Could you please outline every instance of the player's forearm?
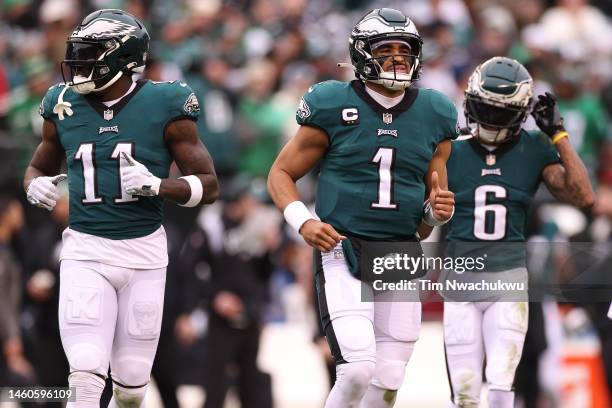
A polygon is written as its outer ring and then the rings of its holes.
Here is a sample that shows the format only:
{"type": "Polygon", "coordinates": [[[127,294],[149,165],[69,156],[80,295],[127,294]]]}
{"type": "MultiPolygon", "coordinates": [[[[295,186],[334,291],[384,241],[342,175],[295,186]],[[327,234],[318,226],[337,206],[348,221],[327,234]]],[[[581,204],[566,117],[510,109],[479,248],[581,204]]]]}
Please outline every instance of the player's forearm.
{"type": "Polygon", "coordinates": [[[292,202],[301,200],[297,188],[296,183],[287,172],[273,165],[268,177],[267,184],[268,191],[276,206],[282,211],[292,202]]]}
{"type": "Polygon", "coordinates": [[[426,224],[427,223],[421,222],[420,226],[417,228],[417,232],[420,240],[424,240],[424,239],[428,238],[433,230],[433,227],[426,224]]]}
{"type": "Polygon", "coordinates": [[[589,178],[587,170],[583,163],[576,152],[573,148],[568,138],[566,137],[557,142],[556,146],[562,161],[565,170],[563,187],[559,190],[563,195],[566,202],[579,207],[589,207],[593,205],[594,201],[594,193],[589,178]]]}
{"type": "Polygon", "coordinates": [[[26,170],[24,177],[23,184],[24,190],[27,191],[30,184],[33,179],[37,177],[44,176],[52,176],[52,174],[46,174],[37,168],[31,165],[29,165],[26,170]]]}
{"type": "MultiPolygon", "coordinates": [[[[171,200],[181,204],[187,203],[190,199],[192,195],[192,190],[190,185],[186,180],[178,178],[180,179],[162,179],[160,184],[159,195],[162,198],[171,200]]],[[[208,174],[199,174],[197,175],[202,185],[202,197],[200,201],[201,204],[209,204],[213,202],[218,198],[219,192],[219,186],[216,176],[208,174]]]]}

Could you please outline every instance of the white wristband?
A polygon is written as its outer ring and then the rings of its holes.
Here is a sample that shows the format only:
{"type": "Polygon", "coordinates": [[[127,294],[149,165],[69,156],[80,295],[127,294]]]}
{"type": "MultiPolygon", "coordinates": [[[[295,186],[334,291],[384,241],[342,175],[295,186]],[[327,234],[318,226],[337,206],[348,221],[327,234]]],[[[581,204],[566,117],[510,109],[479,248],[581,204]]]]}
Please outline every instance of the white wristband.
{"type": "Polygon", "coordinates": [[[433,213],[433,209],[428,199],[424,204],[424,209],[423,222],[431,227],[435,227],[443,225],[450,221],[454,215],[455,207],[453,206],[452,212],[450,217],[446,220],[439,220],[435,217],[433,213]]]}
{"type": "Polygon", "coordinates": [[[284,217],[288,224],[292,226],[298,233],[301,227],[304,223],[310,219],[317,219],[308,209],[303,202],[299,201],[294,201],[287,205],[283,213],[284,217]]]}
{"type": "Polygon", "coordinates": [[[179,178],[187,181],[190,187],[190,197],[187,202],[183,204],[179,204],[180,206],[187,207],[194,207],[199,204],[203,196],[203,187],[201,181],[198,176],[192,175],[180,177],[179,178]]]}

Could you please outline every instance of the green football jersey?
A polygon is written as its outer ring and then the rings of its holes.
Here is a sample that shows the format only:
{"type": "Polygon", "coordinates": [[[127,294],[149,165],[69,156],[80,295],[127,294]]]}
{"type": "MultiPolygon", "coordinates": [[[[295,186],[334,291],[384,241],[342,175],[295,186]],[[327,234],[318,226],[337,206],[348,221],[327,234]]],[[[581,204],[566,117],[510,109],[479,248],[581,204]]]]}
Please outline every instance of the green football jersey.
{"type": "Polygon", "coordinates": [[[196,97],[186,84],[179,82],[157,82],[140,80],[133,91],[110,108],[89,95],[81,95],[68,88],[62,95],[63,101],[71,104],[72,116],[64,114],[63,121],[53,110],[65,87],[62,83],[51,87],[41,103],[40,114],[55,124],[60,143],[65,151],[66,156],[69,191],[69,227],[77,231],[111,239],[126,239],[146,236],[160,227],[162,221],[163,201],[160,197],[144,197],[127,195],[120,184],[119,171],[124,162],[120,158],[122,152],[129,153],[157,177],[167,178],[172,159],[164,140],[165,129],[172,121],[183,118],[197,120],[199,107],[196,97]]]}
{"type": "Polygon", "coordinates": [[[503,245],[498,242],[523,242],[525,238],[524,233],[532,202],[540,183],[542,170],[548,165],[561,162],[558,153],[546,135],[538,131],[528,131],[522,130],[518,136],[491,152],[486,149],[474,138],[470,138],[453,142],[451,155],[447,163],[449,189],[455,193],[455,213],[449,224],[447,239],[458,243],[451,246],[453,256],[479,256],[487,253],[489,259],[487,264],[491,269],[508,268],[512,266],[524,266],[524,252],[521,245],[503,245]],[[477,242],[482,243],[475,245],[461,242],[477,242]]]}
{"type": "Polygon", "coordinates": [[[457,112],[451,101],[439,92],[429,89],[408,88],[400,104],[388,109],[382,107],[366,91],[362,81],[349,82],[327,81],[312,86],[301,100],[296,117],[298,124],[321,128],[329,136],[329,147],[320,164],[316,202],[316,211],[321,220],[332,225],[338,231],[369,240],[400,240],[414,237],[423,215],[422,210],[425,192],[424,176],[438,144],[445,139],[454,139],[457,135],[457,112]]]}

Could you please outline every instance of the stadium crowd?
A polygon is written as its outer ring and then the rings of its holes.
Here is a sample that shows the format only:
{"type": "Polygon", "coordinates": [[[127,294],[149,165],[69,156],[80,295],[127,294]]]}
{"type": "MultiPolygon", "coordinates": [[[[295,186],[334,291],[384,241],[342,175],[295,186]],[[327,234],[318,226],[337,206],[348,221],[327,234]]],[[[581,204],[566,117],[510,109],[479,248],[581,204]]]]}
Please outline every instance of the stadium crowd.
{"type": "MultiPolygon", "coordinates": [[[[63,81],[59,63],[64,59],[66,37],[85,14],[100,8],[122,8],[142,20],[151,34],[151,50],[143,77],[158,81],[182,79],[194,89],[202,110],[197,130],[212,156],[221,182],[221,200],[212,206],[189,210],[167,204],[167,229],[171,247],[162,335],[153,373],[165,406],[179,406],[175,394],[178,384],[199,383],[207,390],[207,407],[220,407],[228,388],[236,383],[244,406],[271,407],[271,379],[255,365],[262,325],[299,318],[288,311],[285,290],[297,284],[305,299],[313,299],[310,249],[284,223],[266,195],[264,178],[281,147],[296,130],[295,111],[299,99],[313,83],[329,79],[349,80],[354,74],[336,63],[348,61],[347,37],[354,23],[369,9],[382,6],[398,8],[414,20],[424,41],[424,70],[417,86],[435,88],[453,99],[461,113],[467,77],[483,60],[498,55],[510,56],[525,64],[536,82],[536,93],[555,92],[571,141],[586,165],[598,195],[595,206],[588,213],[552,211],[546,204],[553,199],[545,190],[538,193],[532,235],[548,235],[556,240],[612,241],[612,4],[607,0],[416,0],[404,1],[332,0],[3,0],[0,5],[0,236],[0,384],[65,385],[67,368],[59,337],[56,310],[58,298],[58,246],[67,221],[66,198],[50,213],[26,204],[21,182],[27,161],[40,140],[43,119],[37,114],[41,99],[52,84],[63,81]],[[174,376],[176,366],[184,367],[174,376]]],[[[609,387],[612,394],[612,325],[605,317],[607,305],[586,305],[591,324],[601,337],[609,387]]],[[[314,176],[300,184],[302,197],[314,202],[314,176]]],[[[531,381],[525,380],[525,407],[542,391],[528,389],[531,381]]],[[[538,356],[548,345],[528,343],[538,356]]],[[[551,385],[548,398],[555,402],[560,391],[551,385]]],[[[426,319],[440,319],[439,309],[433,307],[426,319]]],[[[533,355],[526,351],[523,359],[533,361],[533,355]]],[[[319,337],[313,324],[313,339],[319,337]]],[[[534,374],[529,367],[523,375],[534,374]]]]}

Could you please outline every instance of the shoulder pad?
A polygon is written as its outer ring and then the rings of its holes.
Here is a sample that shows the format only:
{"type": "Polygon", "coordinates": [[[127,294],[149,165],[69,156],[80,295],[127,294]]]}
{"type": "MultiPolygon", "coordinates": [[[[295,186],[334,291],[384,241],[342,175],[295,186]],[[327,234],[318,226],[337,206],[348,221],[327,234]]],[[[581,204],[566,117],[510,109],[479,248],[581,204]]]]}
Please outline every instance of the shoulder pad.
{"type": "Polygon", "coordinates": [[[150,81],[154,90],[161,92],[161,96],[168,105],[171,118],[169,119],[175,119],[181,117],[187,117],[196,120],[199,115],[200,107],[197,97],[189,85],[181,81],[176,80],[174,81],[163,81],[165,82],[150,81]]]}
{"type": "MultiPolygon", "coordinates": [[[[430,102],[435,112],[447,118],[457,118],[457,111],[455,106],[453,102],[444,94],[436,90],[427,88],[425,90],[429,97],[430,102]]],[[[421,87],[421,92],[423,89],[421,87]]]]}
{"type": "Polygon", "coordinates": [[[58,97],[60,93],[65,86],[65,83],[58,83],[49,87],[39,106],[39,110],[38,111],[41,116],[46,119],[51,119],[55,116],[57,116],[53,111],[53,107],[56,105],[58,97]]]}
{"type": "Polygon", "coordinates": [[[305,100],[321,109],[329,109],[341,105],[344,100],[344,98],[350,88],[350,83],[333,80],[323,81],[309,87],[303,98],[305,100]]]}
{"type": "Polygon", "coordinates": [[[535,142],[535,143],[548,145],[552,144],[548,135],[537,129],[532,129],[530,130],[524,130],[526,138],[528,138],[530,142],[535,142]]]}

